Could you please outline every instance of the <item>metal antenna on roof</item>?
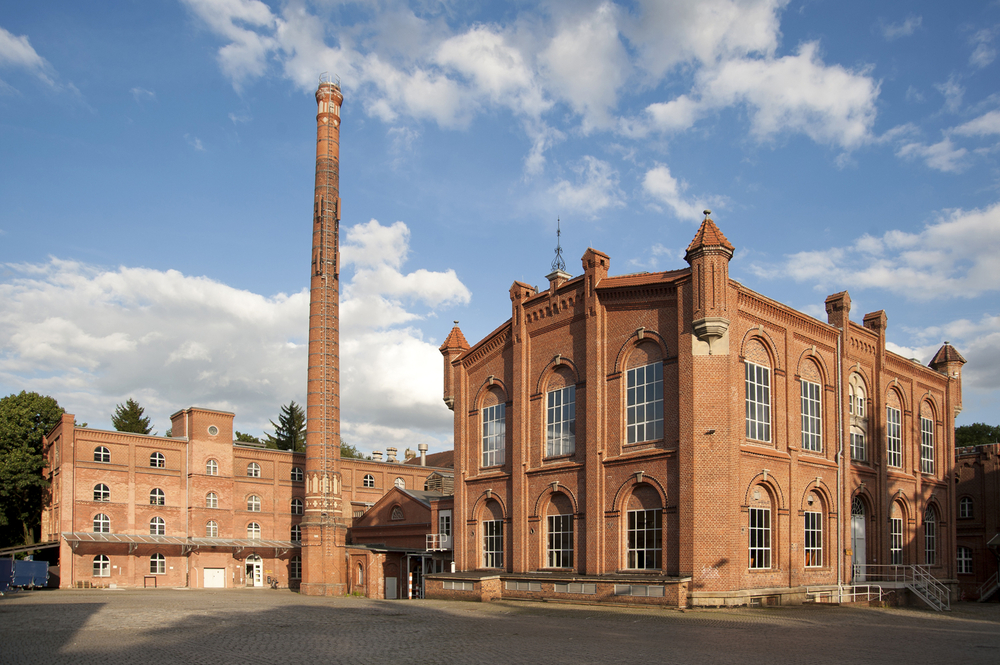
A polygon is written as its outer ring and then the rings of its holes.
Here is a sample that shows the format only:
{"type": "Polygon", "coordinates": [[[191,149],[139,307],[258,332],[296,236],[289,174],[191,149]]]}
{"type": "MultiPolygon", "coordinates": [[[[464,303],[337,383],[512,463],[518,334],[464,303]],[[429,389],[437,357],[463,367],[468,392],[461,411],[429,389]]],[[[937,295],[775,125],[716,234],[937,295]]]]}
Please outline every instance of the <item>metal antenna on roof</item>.
{"type": "Polygon", "coordinates": [[[561,243],[561,235],[560,220],[557,216],[557,246],[555,250],[555,257],[551,264],[552,271],[560,271],[565,272],[566,265],[562,256],[561,243]]]}

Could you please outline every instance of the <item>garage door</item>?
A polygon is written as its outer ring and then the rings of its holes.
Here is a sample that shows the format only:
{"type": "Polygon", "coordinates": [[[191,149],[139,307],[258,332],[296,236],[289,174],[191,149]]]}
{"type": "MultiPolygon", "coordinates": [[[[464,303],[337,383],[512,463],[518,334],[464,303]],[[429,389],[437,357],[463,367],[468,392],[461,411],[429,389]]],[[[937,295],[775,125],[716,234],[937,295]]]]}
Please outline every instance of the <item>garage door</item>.
{"type": "Polygon", "coordinates": [[[225,588],[225,576],[226,568],[204,568],[204,588],[225,588]]]}

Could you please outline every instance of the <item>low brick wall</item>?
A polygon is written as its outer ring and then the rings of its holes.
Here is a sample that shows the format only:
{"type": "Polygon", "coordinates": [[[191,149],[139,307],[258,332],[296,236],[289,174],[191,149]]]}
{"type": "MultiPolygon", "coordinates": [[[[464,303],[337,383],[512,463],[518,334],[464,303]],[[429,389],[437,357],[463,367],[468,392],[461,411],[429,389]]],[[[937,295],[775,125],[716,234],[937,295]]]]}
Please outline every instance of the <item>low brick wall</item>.
{"type": "Polygon", "coordinates": [[[463,600],[486,602],[497,599],[513,599],[547,601],[610,603],[632,605],[648,605],[680,608],[687,607],[689,578],[654,579],[642,578],[611,579],[591,577],[571,577],[554,579],[550,576],[528,575],[461,573],[447,573],[438,575],[428,575],[425,579],[425,598],[463,600]]]}

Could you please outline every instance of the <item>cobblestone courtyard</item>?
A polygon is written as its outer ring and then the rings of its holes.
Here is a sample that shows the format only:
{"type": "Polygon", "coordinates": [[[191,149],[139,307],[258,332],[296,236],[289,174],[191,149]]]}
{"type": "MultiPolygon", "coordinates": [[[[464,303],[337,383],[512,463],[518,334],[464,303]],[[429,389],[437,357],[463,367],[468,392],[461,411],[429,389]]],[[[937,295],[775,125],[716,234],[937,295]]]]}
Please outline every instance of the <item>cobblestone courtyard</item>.
{"type": "Polygon", "coordinates": [[[357,598],[335,599],[305,597],[285,590],[165,590],[40,591],[0,597],[0,663],[209,663],[465,663],[826,663],[1000,663],[1000,604],[958,604],[953,612],[941,614],[921,610],[815,606],[756,609],[680,611],[506,602],[488,604],[430,601],[374,601],[357,598]]]}

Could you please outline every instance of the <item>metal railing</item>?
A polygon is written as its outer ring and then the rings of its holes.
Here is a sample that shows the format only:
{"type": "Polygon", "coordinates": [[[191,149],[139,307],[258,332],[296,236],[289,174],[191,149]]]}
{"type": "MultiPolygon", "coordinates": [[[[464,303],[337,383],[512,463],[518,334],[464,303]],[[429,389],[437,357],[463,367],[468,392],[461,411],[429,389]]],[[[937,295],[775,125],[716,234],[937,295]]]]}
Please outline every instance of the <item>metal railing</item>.
{"type": "Polygon", "coordinates": [[[855,575],[863,574],[866,581],[898,582],[902,584],[931,607],[937,611],[950,610],[950,590],[929,572],[929,566],[925,565],[883,564],[865,564],[855,566],[855,575]]]}
{"type": "Polygon", "coordinates": [[[832,603],[865,602],[876,600],[880,602],[887,593],[879,585],[854,585],[840,590],[833,590],[809,593],[808,595],[812,597],[814,602],[819,603],[832,603]]]}
{"type": "Polygon", "coordinates": [[[1000,571],[996,572],[985,582],[977,589],[977,598],[978,602],[983,602],[991,596],[997,589],[1000,584],[1000,571]]]}
{"type": "Polygon", "coordinates": [[[429,551],[438,550],[447,550],[451,549],[451,536],[447,534],[426,534],[426,544],[425,549],[429,551]]]}

